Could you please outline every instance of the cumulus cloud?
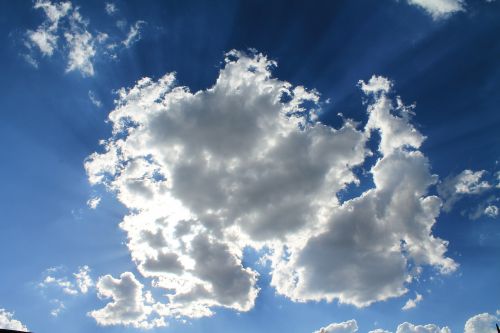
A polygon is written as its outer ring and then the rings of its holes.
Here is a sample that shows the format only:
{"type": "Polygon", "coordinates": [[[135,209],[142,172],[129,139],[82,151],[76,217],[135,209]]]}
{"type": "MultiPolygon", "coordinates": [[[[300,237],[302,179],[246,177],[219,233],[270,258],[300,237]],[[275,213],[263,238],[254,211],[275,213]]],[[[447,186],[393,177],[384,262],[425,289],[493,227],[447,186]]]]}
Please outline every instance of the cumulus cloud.
{"type": "Polygon", "coordinates": [[[450,211],[455,203],[465,196],[470,195],[477,195],[482,193],[491,188],[491,184],[487,181],[481,180],[486,173],[486,170],[474,171],[467,169],[455,176],[448,176],[443,182],[438,185],[438,193],[444,200],[444,205],[443,207],[444,211],[450,211]]]}
{"type": "Polygon", "coordinates": [[[14,319],[14,314],[2,308],[0,308],[0,328],[12,330],[24,331],[27,332],[28,330],[26,326],[21,322],[18,320],[14,319]]]}
{"type": "Polygon", "coordinates": [[[201,317],[211,315],[214,305],[246,312],[252,308],[258,293],[256,271],[242,264],[243,249],[248,246],[258,249],[266,249],[272,272],[272,284],[279,293],[297,301],[334,300],[359,306],[403,295],[417,270],[409,270],[410,260],[415,266],[431,265],[444,274],[456,269],[456,263],[445,255],[448,243],[432,235],[432,228],[440,211],[441,199],[426,193],[438,180],[429,170],[429,161],[418,149],[424,138],[411,123],[411,108],[404,106],[399,98],[392,98],[392,81],[376,76],[359,84],[368,101],[368,123],[362,126],[349,118],[337,129],[318,122],[321,103],[318,92],[274,78],[271,71],[276,64],[261,54],[246,54],[230,51],[213,87],[192,93],[187,87],[176,86],[174,74],[167,74],[158,80],[143,77],[133,88],[119,90],[116,109],[110,113],[109,120],[113,126],[113,135],[103,142],[103,151],[90,155],[85,164],[90,183],[106,185],[130,211],[119,225],[128,235],[128,247],[141,275],[153,279],[153,286],[166,290],[168,302],[156,305],[155,310],[162,316],[201,317]],[[340,203],[337,193],[359,183],[354,170],[373,154],[367,147],[375,131],[380,135],[379,158],[370,170],[375,186],[358,197],[340,203]]]}
{"type": "Polygon", "coordinates": [[[465,10],[465,2],[462,0],[406,0],[409,4],[417,6],[423,9],[435,19],[438,19],[447,17],[454,13],[465,10]]]}
{"type": "MultiPolygon", "coordinates": [[[[494,332],[496,322],[500,320],[500,310],[497,310],[496,314],[482,313],[469,318],[465,324],[464,333],[479,333],[494,332]]],[[[417,325],[407,322],[405,322],[397,326],[396,333],[451,333],[451,329],[447,326],[441,327],[435,324],[417,325]]],[[[358,331],[356,320],[351,320],[341,323],[333,323],[313,333],[333,333],[342,332],[353,333],[358,331]]],[[[368,333],[392,333],[389,331],[380,328],[371,331],[368,333]]]]}
{"type": "Polygon", "coordinates": [[[467,320],[466,325],[465,323],[464,333],[474,333],[495,332],[495,325],[500,319],[500,313],[498,310],[496,315],[494,314],[484,313],[476,315],[467,320]]]}
{"type": "Polygon", "coordinates": [[[408,299],[408,300],[402,308],[404,311],[414,308],[418,305],[417,304],[423,300],[423,296],[421,294],[417,293],[416,292],[416,297],[413,299],[408,299]]]}
{"type": "MultiPolygon", "coordinates": [[[[94,63],[97,55],[107,55],[113,58],[117,57],[116,53],[118,45],[122,45],[121,50],[127,48],[140,39],[140,28],[146,22],[138,21],[132,25],[122,44],[118,43],[124,37],[111,35],[104,32],[96,31],[90,28],[89,20],[82,17],[78,6],[74,6],[70,1],[64,2],[53,2],[49,0],[37,0],[33,8],[43,10],[46,19],[36,29],[27,31],[25,44],[30,52],[23,55],[24,59],[35,67],[39,67],[34,50],[38,50],[44,57],[52,57],[58,50],[67,62],[66,72],[76,71],[85,76],[91,76],[95,75],[94,63]]],[[[111,3],[106,3],[106,9],[109,14],[116,12],[116,7],[111,3]]]]}
{"type": "Polygon", "coordinates": [[[434,324],[420,325],[416,325],[406,322],[402,324],[400,324],[397,328],[396,333],[451,333],[451,331],[448,326],[442,327],[442,328],[434,324]]]}
{"type": "Polygon", "coordinates": [[[104,276],[99,279],[96,286],[98,293],[101,298],[112,298],[111,302],[107,304],[104,308],[90,312],[89,315],[95,319],[99,325],[107,326],[112,325],[129,325],[138,328],[149,328],[165,326],[165,322],[160,318],[148,321],[149,316],[153,310],[152,306],[145,304],[147,300],[143,291],[143,286],[135,277],[133,273],[129,272],[121,273],[120,279],[116,279],[109,275],[104,276]]]}
{"type": "Polygon", "coordinates": [[[356,320],[347,320],[349,321],[338,323],[333,323],[314,332],[312,333],[356,333],[358,330],[358,328],[356,320]]]}

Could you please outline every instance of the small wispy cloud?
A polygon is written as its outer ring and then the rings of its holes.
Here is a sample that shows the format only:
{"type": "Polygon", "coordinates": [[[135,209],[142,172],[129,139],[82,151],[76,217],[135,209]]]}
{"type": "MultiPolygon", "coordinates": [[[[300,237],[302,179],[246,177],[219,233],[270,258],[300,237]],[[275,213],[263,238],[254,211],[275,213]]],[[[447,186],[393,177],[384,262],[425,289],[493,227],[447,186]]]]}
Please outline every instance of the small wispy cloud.
{"type": "Polygon", "coordinates": [[[130,28],[125,40],[122,42],[125,47],[128,48],[133,44],[140,40],[141,38],[141,28],[145,23],[145,21],[140,20],[134,23],[130,28]]]}
{"type": "Polygon", "coordinates": [[[416,292],[416,297],[413,299],[408,299],[404,306],[403,305],[402,310],[406,311],[412,309],[416,307],[418,303],[419,303],[423,300],[423,296],[421,294],[417,293],[416,292]]]}
{"type": "MultiPolygon", "coordinates": [[[[88,96],[92,104],[99,108],[102,106],[102,102],[101,101],[96,95],[93,91],[90,90],[88,93],[88,96]]],[[[88,205],[92,201],[96,201],[94,200],[99,199],[100,202],[100,198],[91,198],[87,203],[88,205]]],[[[99,202],[97,202],[98,205],[99,202]]]]}
{"type": "Polygon", "coordinates": [[[94,282],[90,275],[90,268],[86,265],[78,267],[78,271],[68,276],[64,274],[65,269],[61,266],[48,268],[44,271],[42,281],[38,283],[38,287],[42,289],[44,296],[49,296],[52,307],[50,312],[52,316],[57,317],[65,308],[64,298],[69,296],[74,297],[80,295],[87,294],[92,287],[94,287],[94,282]]]}
{"type": "Polygon", "coordinates": [[[108,15],[112,15],[117,12],[117,9],[116,4],[115,4],[111,2],[107,2],[105,5],[105,10],[108,15]]]}

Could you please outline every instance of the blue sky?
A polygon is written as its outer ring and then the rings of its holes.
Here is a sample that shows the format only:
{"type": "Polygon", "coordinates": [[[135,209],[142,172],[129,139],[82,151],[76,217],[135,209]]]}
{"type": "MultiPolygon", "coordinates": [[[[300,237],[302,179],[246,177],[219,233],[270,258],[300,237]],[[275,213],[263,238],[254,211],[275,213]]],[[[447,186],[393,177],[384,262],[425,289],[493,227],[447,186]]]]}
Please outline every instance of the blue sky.
{"type": "Polygon", "coordinates": [[[482,0],[264,1],[13,1],[0,1],[0,61],[2,65],[0,111],[1,178],[0,259],[3,267],[0,279],[0,328],[27,329],[36,332],[234,332],[457,332],[486,333],[500,320],[499,256],[500,252],[500,135],[499,2],[482,0]]]}

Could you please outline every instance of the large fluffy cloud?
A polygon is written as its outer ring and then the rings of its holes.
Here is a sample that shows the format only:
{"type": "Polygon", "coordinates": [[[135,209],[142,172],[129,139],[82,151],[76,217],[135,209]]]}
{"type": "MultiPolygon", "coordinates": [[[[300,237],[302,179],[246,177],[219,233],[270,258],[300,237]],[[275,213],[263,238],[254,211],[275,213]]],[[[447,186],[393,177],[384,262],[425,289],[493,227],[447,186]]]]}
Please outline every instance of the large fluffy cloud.
{"type": "Polygon", "coordinates": [[[23,331],[28,331],[27,327],[21,322],[20,321],[13,318],[13,313],[11,313],[4,309],[0,308],[0,328],[5,329],[23,331]]]}
{"type": "Polygon", "coordinates": [[[487,313],[478,314],[468,319],[465,325],[464,333],[472,333],[495,332],[495,325],[500,319],[500,311],[497,311],[496,315],[487,313]]]}
{"type": "Polygon", "coordinates": [[[271,77],[271,69],[275,64],[260,54],[246,55],[233,50],[228,54],[215,84],[209,89],[193,92],[186,87],[176,86],[174,74],[168,74],[156,81],[146,78],[139,80],[133,88],[120,90],[116,107],[108,116],[113,128],[113,136],[103,142],[103,152],[92,154],[85,163],[90,182],[107,186],[130,211],[119,226],[128,234],[128,247],[141,275],[153,279],[153,286],[165,290],[168,298],[154,307],[159,315],[197,317],[211,315],[214,305],[245,311],[252,308],[258,293],[256,283],[259,273],[242,264],[243,250],[247,246],[264,250],[272,268],[272,284],[279,293],[298,301],[335,299],[360,307],[407,292],[406,286],[419,270],[408,266],[432,265],[444,274],[456,269],[455,261],[445,256],[447,242],[432,235],[432,229],[441,207],[440,198],[426,194],[438,179],[429,172],[429,161],[418,149],[425,138],[411,123],[412,108],[404,105],[399,98],[392,98],[392,82],[382,77],[375,76],[359,85],[369,100],[368,121],[364,126],[348,119],[337,129],[318,122],[321,104],[318,92],[271,77]],[[374,153],[379,157],[374,166],[366,165],[375,185],[357,197],[341,203],[336,194],[360,183],[355,173],[374,153]],[[372,152],[367,147],[367,142],[374,141],[381,139],[378,151],[372,152]]]}

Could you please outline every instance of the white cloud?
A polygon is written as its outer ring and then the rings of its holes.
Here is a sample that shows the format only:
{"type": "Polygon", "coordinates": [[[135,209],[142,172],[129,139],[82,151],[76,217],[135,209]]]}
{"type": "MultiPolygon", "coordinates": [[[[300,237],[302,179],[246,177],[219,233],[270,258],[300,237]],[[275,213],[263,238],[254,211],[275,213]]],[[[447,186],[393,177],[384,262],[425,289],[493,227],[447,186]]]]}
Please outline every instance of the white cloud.
{"type": "Polygon", "coordinates": [[[129,31],[125,39],[122,43],[127,48],[128,48],[133,44],[140,40],[141,36],[140,30],[141,28],[145,23],[144,21],[138,21],[133,25],[131,26],[129,31]]]}
{"type": "Polygon", "coordinates": [[[493,205],[489,205],[484,209],[484,213],[485,215],[490,217],[493,218],[497,217],[499,213],[499,210],[497,206],[493,205]]]}
{"type": "Polygon", "coordinates": [[[87,206],[91,209],[96,209],[100,203],[101,199],[101,198],[96,196],[91,198],[87,201],[87,206]]]}
{"type": "Polygon", "coordinates": [[[117,8],[115,4],[110,2],[106,2],[108,3],[105,3],[105,10],[108,15],[112,15],[117,12],[117,8]]]}
{"type": "Polygon", "coordinates": [[[92,60],[96,53],[94,46],[94,37],[87,31],[83,31],[81,32],[68,32],[64,34],[69,48],[68,59],[68,65],[65,71],[70,72],[75,70],[79,70],[83,76],[94,76],[94,68],[92,62],[92,60]]]}
{"type": "Polygon", "coordinates": [[[81,293],[86,294],[89,290],[94,284],[92,279],[89,274],[90,273],[90,269],[86,264],[85,266],[79,267],[79,271],[77,273],[73,273],[74,277],[75,277],[75,281],[78,288],[81,293]]]}
{"type": "Polygon", "coordinates": [[[23,331],[27,332],[28,330],[26,326],[21,322],[18,320],[14,319],[14,314],[2,308],[0,308],[0,328],[14,330],[23,331]]]}
{"type": "Polygon", "coordinates": [[[34,9],[42,9],[46,15],[49,22],[53,25],[57,26],[60,19],[66,16],[73,7],[71,2],[67,1],[68,2],[52,3],[48,0],[37,0],[34,5],[34,9]]]}
{"type": "MultiPolygon", "coordinates": [[[[482,313],[469,318],[465,324],[464,333],[482,333],[495,332],[495,323],[500,320],[500,310],[497,310],[496,314],[482,313]]],[[[435,324],[419,325],[411,324],[413,323],[404,322],[397,327],[396,333],[451,333],[451,329],[447,326],[441,327],[435,324]]],[[[358,327],[355,320],[350,320],[345,322],[336,324],[332,324],[319,330],[313,333],[335,333],[340,332],[345,333],[357,332],[358,327]]],[[[381,329],[376,329],[369,332],[370,333],[392,333],[389,331],[381,329]]]]}
{"type": "MultiPolygon", "coordinates": [[[[91,76],[95,75],[94,62],[99,55],[105,55],[114,59],[118,55],[114,52],[123,36],[111,36],[107,33],[90,29],[88,20],[82,17],[78,7],[69,2],[52,2],[48,0],[37,0],[34,5],[34,9],[43,9],[46,18],[37,29],[27,31],[25,43],[30,54],[22,54],[25,60],[37,68],[38,62],[32,49],[38,49],[43,56],[50,57],[58,50],[67,62],[66,72],[77,71],[84,76],[91,76]]],[[[146,22],[138,20],[132,27],[121,44],[123,49],[127,48],[140,39],[140,28],[146,22]]],[[[107,2],[106,9],[109,14],[116,12],[115,5],[107,2]]]]}
{"type": "Polygon", "coordinates": [[[92,154],[85,163],[90,182],[105,184],[130,211],[119,226],[127,232],[129,249],[141,275],[154,279],[153,287],[168,290],[168,303],[155,305],[156,312],[163,316],[201,317],[211,315],[214,305],[246,312],[253,307],[257,293],[257,272],[241,263],[245,246],[269,249],[272,272],[272,284],[279,293],[297,301],[338,299],[342,302],[362,306],[404,294],[415,273],[407,268],[410,261],[418,265],[431,265],[446,274],[456,269],[456,263],[445,255],[448,243],[432,235],[431,230],[440,211],[441,199],[426,192],[438,179],[429,172],[429,161],[418,149],[424,138],[411,123],[411,114],[398,97],[395,101],[387,96],[392,84],[388,79],[376,76],[360,86],[367,93],[369,121],[363,128],[348,118],[338,130],[316,121],[321,104],[318,92],[271,77],[271,69],[275,64],[261,54],[247,55],[233,51],[227,54],[226,63],[213,87],[196,92],[175,85],[175,75],[168,74],[156,81],[143,77],[133,88],[120,90],[116,107],[109,115],[114,135],[104,142],[104,152],[92,154]],[[379,159],[370,171],[376,185],[359,196],[341,203],[335,195],[350,185],[359,184],[353,168],[361,165],[372,152],[366,146],[374,130],[380,133],[379,159]]]}
{"type": "Polygon", "coordinates": [[[145,304],[146,300],[143,291],[143,286],[130,271],[121,274],[120,278],[116,279],[109,275],[101,277],[97,283],[97,289],[100,297],[113,299],[104,308],[90,312],[89,315],[95,319],[97,323],[104,326],[113,325],[129,325],[138,328],[149,328],[165,326],[165,322],[161,318],[148,321],[148,318],[153,310],[152,306],[145,304]]]}
{"type": "Polygon", "coordinates": [[[438,185],[438,193],[444,200],[444,205],[443,209],[446,211],[451,211],[453,205],[466,195],[477,195],[489,190],[492,186],[486,181],[481,180],[487,171],[483,170],[479,171],[474,171],[466,169],[457,175],[447,177],[443,182],[438,185]]]}
{"type": "Polygon", "coordinates": [[[78,294],[78,290],[77,290],[72,282],[68,281],[66,277],[61,278],[57,278],[51,275],[49,275],[45,277],[45,278],[39,285],[40,287],[45,288],[51,285],[55,286],[61,289],[65,294],[72,295],[76,295],[78,294]]]}
{"type": "Polygon", "coordinates": [[[402,324],[400,324],[397,328],[396,333],[451,333],[451,330],[447,327],[442,327],[442,328],[434,324],[420,325],[416,325],[406,322],[402,324]]]}
{"type": "Polygon", "coordinates": [[[28,36],[31,42],[39,48],[43,55],[48,56],[52,56],[54,50],[57,46],[57,35],[43,27],[39,27],[36,31],[28,31],[28,36]]]}
{"type": "Polygon", "coordinates": [[[53,267],[46,270],[43,274],[44,278],[38,285],[49,296],[50,302],[53,306],[51,313],[52,316],[57,317],[65,308],[65,303],[64,295],[75,297],[79,295],[85,294],[93,287],[94,283],[90,275],[90,268],[86,265],[78,267],[78,271],[72,274],[69,278],[64,275],[64,267],[53,267]]]}
{"type": "Polygon", "coordinates": [[[499,312],[498,310],[496,315],[485,313],[476,315],[467,320],[466,325],[465,323],[464,333],[478,333],[495,332],[495,325],[500,319],[499,312]]]}
{"type": "Polygon", "coordinates": [[[409,4],[417,6],[423,9],[435,19],[444,18],[449,16],[454,13],[465,10],[465,2],[462,0],[407,0],[409,4]]]}
{"type": "Polygon", "coordinates": [[[66,308],[64,302],[58,299],[53,299],[49,302],[54,305],[50,312],[51,316],[56,317],[58,317],[66,308]]]}
{"type": "MultiPolygon", "coordinates": [[[[94,38],[87,28],[88,22],[82,18],[79,12],[79,8],[73,6],[71,2],[52,3],[50,0],[36,0],[34,7],[36,9],[42,9],[46,16],[45,21],[34,31],[28,30],[27,34],[28,38],[27,43],[27,47],[37,46],[44,56],[52,56],[58,47],[57,43],[59,35],[63,35],[66,41],[64,49],[67,49],[67,53],[68,63],[66,71],[71,71],[78,70],[85,76],[92,76],[94,72],[92,60],[96,52],[94,46],[94,38]],[[66,19],[66,21],[61,25],[61,19],[66,19]]],[[[34,60],[33,55],[28,56],[34,60]]]]}
{"type": "Polygon", "coordinates": [[[42,9],[47,17],[43,24],[38,27],[36,31],[28,30],[27,32],[28,40],[27,44],[30,48],[31,45],[38,47],[41,52],[44,56],[52,56],[52,55],[57,47],[57,38],[58,40],[57,32],[59,21],[66,16],[72,8],[72,4],[69,2],[64,2],[53,4],[49,1],[37,0],[34,5],[34,9],[42,9]]]}
{"type": "Polygon", "coordinates": [[[338,323],[333,323],[314,332],[315,333],[356,333],[358,330],[358,328],[356,320],[347,320],[349,321],[338,323]]]}
{"type": "Polygon", "coordinates": [[[418,303],[422,301],[423,300],[423,296],[421,294],[417,293],[416,292],[416,297],[413,299],[408,299],[408,300],[402,308],[402,310],[406,310],[405,311],[416,307],[418,303]]]}
{"type": "Polygon", "coordinates": [[[101,101],[96,95],[94,92],[89,90],[88,95],[89,98],[92,104],[99,108],[102,106],[102,102],[101,101]]]}
{"type": "Polygon", "coordinates": [[[366,82],[362,80],[359,81],[358,84],[362,91],[366,94],[372,94],[387,93],[392,89],[393,83],[389,80],[388,79],[381,76],[378,76],[374,75],[366,82]]]}

